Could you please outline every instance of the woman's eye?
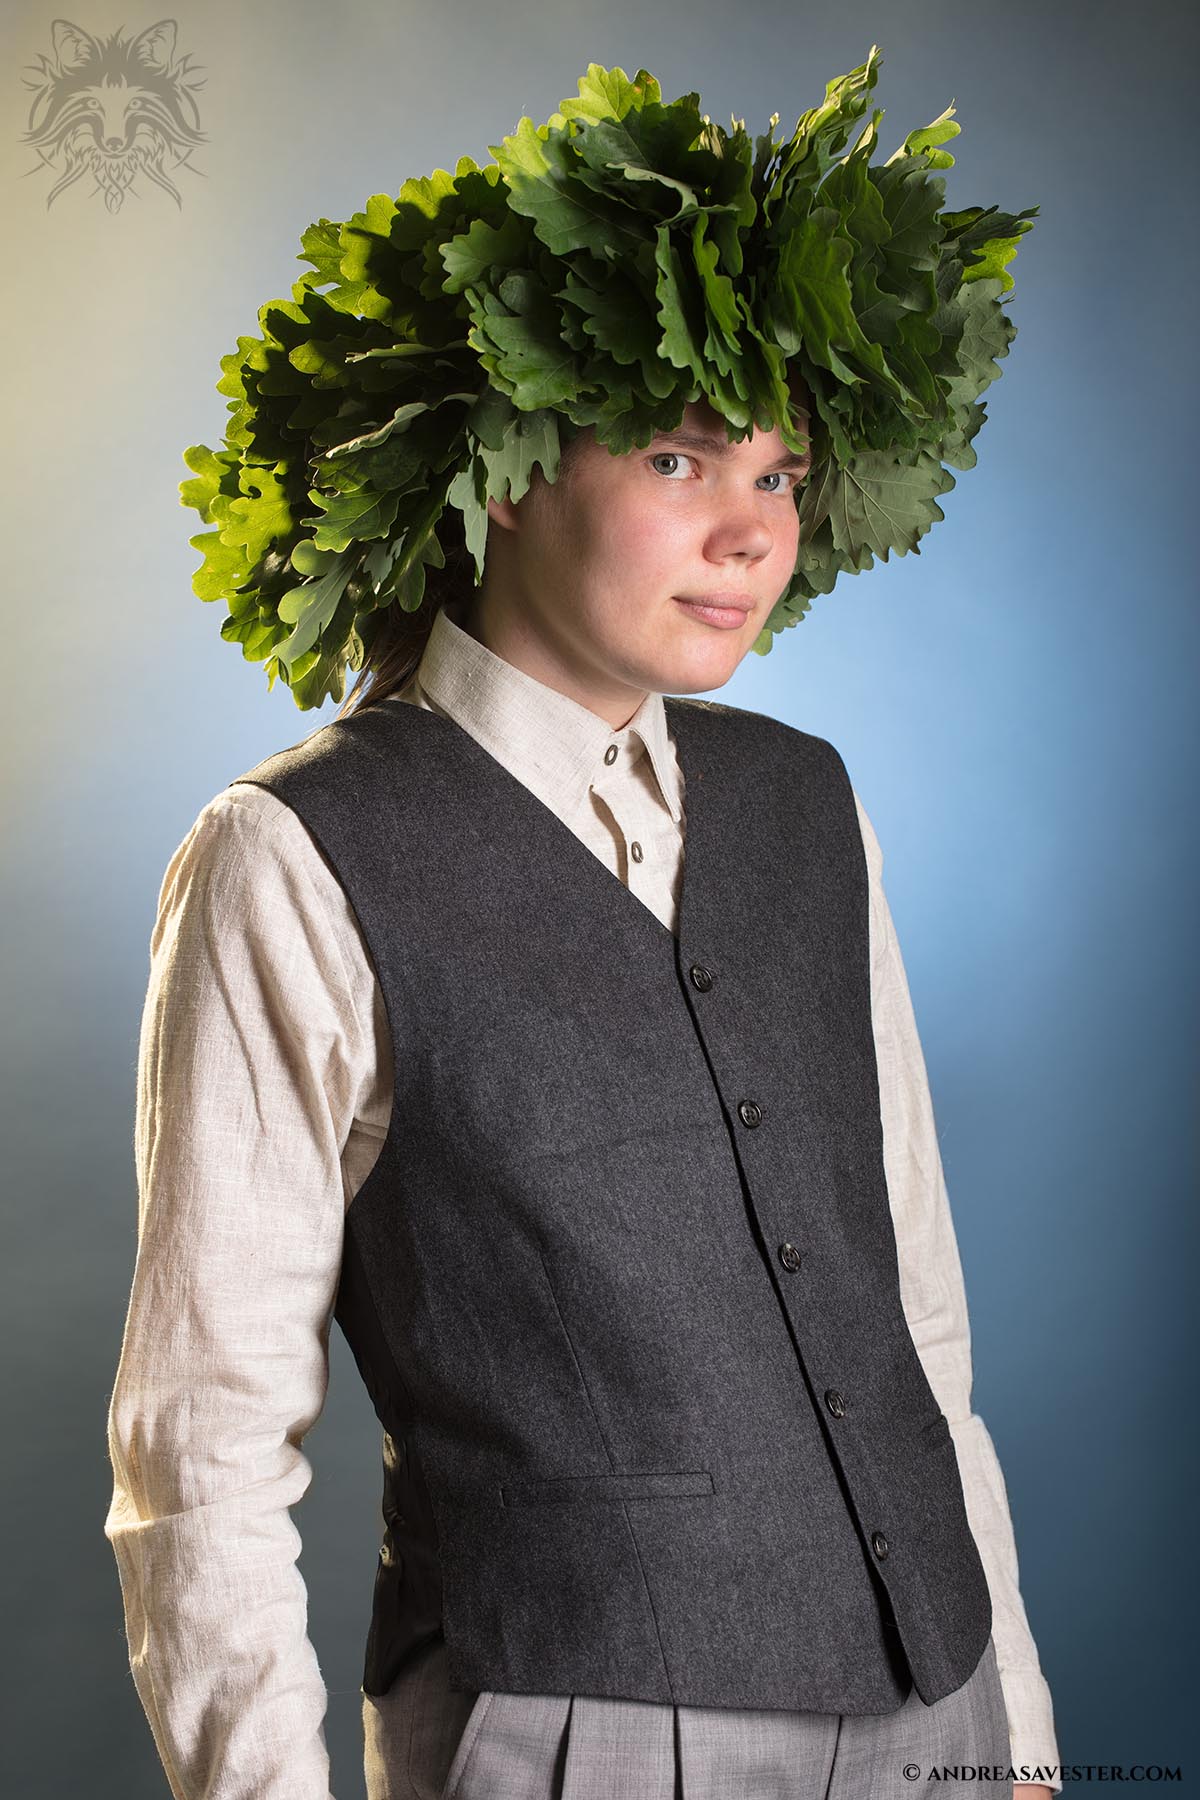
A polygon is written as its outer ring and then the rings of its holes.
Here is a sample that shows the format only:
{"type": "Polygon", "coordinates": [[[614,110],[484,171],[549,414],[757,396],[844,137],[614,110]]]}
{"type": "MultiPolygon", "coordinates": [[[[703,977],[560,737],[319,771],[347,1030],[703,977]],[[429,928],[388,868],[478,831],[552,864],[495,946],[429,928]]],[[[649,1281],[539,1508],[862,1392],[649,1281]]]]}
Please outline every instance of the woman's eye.
{"type": "Polygon", "coordinates": [[[655,454],[651,459],[652,463],[656,463],[664,461],[682,462],[689,462],[691,459],[677,452],[661,452],[655,454]]]}

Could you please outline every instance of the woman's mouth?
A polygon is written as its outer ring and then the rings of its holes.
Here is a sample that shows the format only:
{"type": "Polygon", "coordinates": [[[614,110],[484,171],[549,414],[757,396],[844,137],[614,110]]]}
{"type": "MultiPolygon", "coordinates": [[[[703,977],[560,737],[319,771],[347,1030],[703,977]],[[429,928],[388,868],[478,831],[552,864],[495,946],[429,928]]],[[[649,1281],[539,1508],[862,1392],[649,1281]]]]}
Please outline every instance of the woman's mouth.
{"type": "Polygon", "coordinates": [[[692,599],[676,596],[675,600],[686,612],[721,629],[735,629],[744,625],[752,610],[754,603],[751,599],[741,596],[724,596],[692,599]]]}

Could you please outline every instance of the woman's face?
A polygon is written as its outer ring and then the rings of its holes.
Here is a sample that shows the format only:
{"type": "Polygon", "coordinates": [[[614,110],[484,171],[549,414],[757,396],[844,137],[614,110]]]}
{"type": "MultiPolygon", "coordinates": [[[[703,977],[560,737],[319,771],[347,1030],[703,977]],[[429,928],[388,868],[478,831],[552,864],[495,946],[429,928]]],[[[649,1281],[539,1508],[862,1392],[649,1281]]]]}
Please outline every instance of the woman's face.
{"type": "MultiPolygon", "coordinates": [[[[536,470],[534,483],[518,503],[491,501],[485,580],[466,627],[498,654],[601,714],[615,726],[625,723],[647,692],[695,693],[721,688],[750,649],[793,572],[798,546],[798,517],[794,491],[809,465],[790,456],[777,430],[729,444],[724,420],[705,401],[689,404],[678,431],[657,436],[645,448],[614,456],[587,431],[576,445],[570,464],[551,485],[536,470]],[[708,615],[690,603],[726,604],[731,610],[708,615]]],[[[797,412],[796,431],[807,430],[807,414],[797,412]]]]}

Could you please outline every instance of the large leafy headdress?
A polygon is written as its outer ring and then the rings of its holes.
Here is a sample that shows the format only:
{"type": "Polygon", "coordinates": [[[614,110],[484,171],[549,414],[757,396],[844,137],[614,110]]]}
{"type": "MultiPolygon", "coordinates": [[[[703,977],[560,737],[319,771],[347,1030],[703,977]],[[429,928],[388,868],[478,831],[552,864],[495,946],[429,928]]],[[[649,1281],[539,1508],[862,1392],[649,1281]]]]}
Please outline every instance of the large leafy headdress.
{"type": "Polygon", "coordinates": [[[260,308],[261,338],[244,337],[222,363],[231,416],[223,448],[189,447],[181,500],[213,528],[189,540],[206,558],[192,581],[199,598],[228,603],[221,634],[285,682],[301,710],[344,697],[346,667],[359,670],[390,605],[415,612],[425,595],[426,568],[445,566],[438,522],[456,507],[478,580],[483,572],[488,497],[521,499],[536,463],[554,481],[563,438],[589,426],[615,452],[625,452],[680,424],[686,403],[705,398],[725,419],[731,441],[776,426],[789,448],[804,452],[790,382],[798,374],[811,396],[812,471],[798,493],[800,544],[794,575],[752,648],[763,654],[839,577],[911,550],[942,513],[936,501],[976,459],[971,443],[986,415],[980,400],[1016,332],[999,301],[1013,283],[1006,266],[1039,209],[942,211],[953,105],[881,164],[869,163],[882,111],[875,108],[847,155],[841,154],[875,84],[882,52],[874,45],[864,66],[828,83],[824,102],[801,117],[790,139],[749,138],[739,119],[728,133],[701,113],[695,92],[665,104],[654,76],[591,64],[574,97],[540,127],[525,117],[484,167],[463,156],[454,171],[406,181],[395,199],[379,193],[343,225],[322,218],[302,235],[304,271],[287,299],[260,308]]]}

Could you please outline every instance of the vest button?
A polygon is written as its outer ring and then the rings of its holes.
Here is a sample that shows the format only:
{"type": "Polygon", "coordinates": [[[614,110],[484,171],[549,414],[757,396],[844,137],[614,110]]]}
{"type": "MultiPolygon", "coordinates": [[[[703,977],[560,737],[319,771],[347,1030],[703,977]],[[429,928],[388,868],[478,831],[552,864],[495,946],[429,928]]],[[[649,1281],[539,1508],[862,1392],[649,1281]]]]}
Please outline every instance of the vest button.
{"type": "Polygon", "coordinates": [[[802,1260],[802,1253],[793,1243],[785,1242],[779,1246],[779,1257],[784,1267],[790,1272],[794,1272],[800,1268],[802,1260]]]}
{"type": "Polygon", "coordinates": [[[871,1542],[872,1548],[878,1559],[884,1559],[889,1553],[888,1541],[882,1532],[876,1530],[871,1533],[871,1542]]]}
{"type": "Polygon", "coordinates": [[[762,1122],[762,1110],[754,1100],[745,1100],[739,1104],[738,1111],[744,1124],[751,1128],[756,1127],[762,1122]]]}
{"type": "Polygon", "coordinates": [[[697,964],[690,967],[689,974],[695,987],[702,992],[708,991],[713,986],[713,978],[709,970],[701,965],[697,964]]]}
{"type": "Polygon", "coordinates": [[[825,1391],[824,1398],[828,1410],[834,1417],[842,1417],[845,1413],[845,1405],[843,1397],[837,1389],[829,1389],[825,1391]]]}
{"type": "Polygon", "coordinates": [[[618,746],[614,744],[610,744],[606,749],[604,756],[604,761],[607,765],[611,765],[615,760],[618,754],[618,746]]]}

